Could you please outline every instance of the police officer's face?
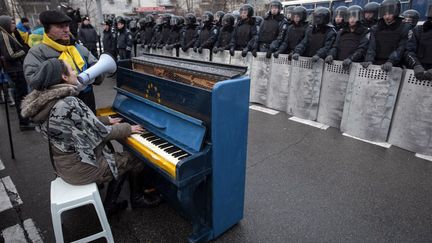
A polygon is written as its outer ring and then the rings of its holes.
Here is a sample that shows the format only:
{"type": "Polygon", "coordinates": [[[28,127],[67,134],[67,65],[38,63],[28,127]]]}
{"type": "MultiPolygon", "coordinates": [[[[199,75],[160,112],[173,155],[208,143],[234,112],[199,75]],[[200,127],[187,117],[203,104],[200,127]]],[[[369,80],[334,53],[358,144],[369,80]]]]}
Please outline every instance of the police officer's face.
{"type": "Polygon", "coordinates": [[[366,20],[370,21],[371,20],[373,19],[374,13],[370,12],[365,12],[364,16],[366,20]]]}
{"type": "Polygon", "coordinates": [[[51,39],[56,40],[64,40],[66,41],[70,39],[70,35],[69,34],[70,32],[68,23],[65,23],[61,24],[54,24],[50,25],[50,28],[47,34],[51,39]]]}
{"type": "Polygon", "coordinates": [[[108,31],[109,29],[109,25],[105,24],[101,25],[103,26],[104,31],[108,31]]]}
{"type": "Polygon", "coordinates": [[[248,12],[246,11],[241,11],[240,14],[241,19],[245,20],[246,19],[248,18],[248,12]]]}
{"type": "Polygon", "coordinates": [[[120,22],[117,23],[117,28],[120,29],[122,29],[124,26],[124,24],[120,22]]]}
{"type": "Polygon", "coordinates": [[[83,23],[86,25],[90,24],[90,21],[86,19],[85,19],[83,23]]]}
{"type": "Polygon", "coordinates": [[[293,15],[293,21],[297,24],[299,24],[301,19],[299,15],[293,15]]]}
{"type": "Polygon", "coordinates": [[[409,17],[405,17],[403,20],[404,23],[411,23],[409,24],[413,23],[413,19],[409,17]]]}
{"type": "Polygon", "coordinates": [[[395,18],[394,19],[394,15],[389,13],[385,13],[383,17],[384,20],[387,25],[391,24],[393,23],[395,18]]]}
{"type": "Polygon", "coordinates": [[[357,18],[353,16],[350,17],[348,22],[350,27],[352,27],[356,26],[357,20],[357,18]]]}
{"type": "Polygon", "coordinates": [[[271,9],[271,14],[273,15],[277,15],[279,12],[279,8],[276,6],[272,6],[271,9]]]}
{"type": "Polygon", "coordinates": [[[339,15],[335,17],[335,23],[337,24],[341,24],[343,22],[343,18],[339,15]]]}

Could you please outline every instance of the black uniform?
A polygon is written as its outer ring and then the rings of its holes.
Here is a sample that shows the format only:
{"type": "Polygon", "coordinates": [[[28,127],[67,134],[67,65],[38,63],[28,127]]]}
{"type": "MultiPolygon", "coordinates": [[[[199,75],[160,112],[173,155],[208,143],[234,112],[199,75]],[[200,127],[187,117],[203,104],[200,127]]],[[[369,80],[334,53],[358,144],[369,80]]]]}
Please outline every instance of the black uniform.
{"type": "Polygon", "coordinates": [[[230,49],[230,43],[232,36],[234,32],[234,26],[225,26],[221,28],[218,38],[214,46],[220,50],[226,50],[230,49]]]}
{"type": "Polygon", "coordinates": [[[80,28],[78,34],[79,39],[82,44],[91,52],[93,56],[98,57],[97,47],[98,37],[97,33],[94,27],[90,24],[86,25],[83,23],[80,28]]]}
{"type": "Polygon", "coordinates": [[[156,48],[161,48],[168,43],[168,40],[170,36],[171,31],[171,27],[168,21],[168,23],[163,24],[160,26],[160,30],[157,35],[156,38],[156,40],[154,44],[156,44],[156,48]]]}
{"type": "Polygon", "coordinates": [[[187,51],[188,49],[193,47],[198,37],[197,26],[198,25],[194,23],[185,26],[182,32],[181,41],[181,47],[183,51],[187,51]]]}
{"type": "Polygon", "coordinates": [[[408,42],[406,46],[406,62],[409,68],[413,68],[415,72],[416,77],[419,79],[432,80],[432,20],[430,19],[421,26],[418,26],[414,28],[412,36],[408,42]],[[425,77],[425,70],[428,73],[425,77]]]}
{"type": "Polygon", "coordinates": [[[332,46],[336,37],[336,33],[333,27],[326,25],[322,25],[318,26],[310,26],[307,28],[305,36],[301,42],[295,47],[294,52],[302,56],[310,57],[317,56],[321,58],[325,58],[328,51],[332,46]]]}
{"type": "Polygon", "coordinates": [[[131,53],[133,46],[134,42],[132,34],[126,27],[123,27],[123,28],[117,31],[117,50],[121,61],[123,59],[127,59],[131,58],[131,53]]]}
{"type": "Polygon", "coordinates": [[[218,27],[213,25],[214,24],[206,24],[199,28],[198,31],[198,37],[195,43],[194,48],[199,48],[212,49],[214,44],[217,40],[218,34],[218,27]]]}
{"type": "Polygon", "coordinates": [[[242,19],[238,21],[234,29],[230,44],[230,48],[234,50],[241,50],[241,51],[245,50],[246,52],[252,50],[253,44],[256,40],[258,36],[258,33],[255,18],[252,18],[252,17],[245,20],[242,19]]]}
{"type": "Polygon", "coordinates": [[[172,26],[171,31],[168,38],[167,43],[167,49],[170,50],[170,49],[179,47],[181,42],[181,37],[183,34],[183,27],[178,25],[174,25],[176,26],[172,26]]]}
{"type": "Polygon", "coordinates": [[[283,40],[286,31],[288,27],[288,22],[283,14],[271,15],[273,14],[268,13],[263,22],[260,29],[257,40],[254,45],[253,49],[263,52],[267,52],[269,51],[274,52],[279,48],[280,44],[283,40]]]}
{"type": "Polygon", "coordinates": [[[284,54],[293,52],[293,51],[297,45],[301,42],[304,37],[308,25],[306,22],[300,23],[297,25],[293,22],[288,28],[285,35],[284,39],[278,49],[277,54],[281,53],[284,54]]]}
{"type": "Polygon", "coordinates": [[[145,23],[144,26],[141,27],[139,33],[139,37],[141,42],[141,46],[143,47],[146,45],[150,45],[151,43],[151,41],[154,35],[155,29],[155,24],[153,23],[145,23]]]}
{"type": "Polygon", "coordinates": [[[409,26],[404,24],[402,21],[402,18],[397,17],[391,25],[387,25],[383,19],[379,20],[377,25],[374,26],[371,30],[370,41],[365,60],[367,62],[371,62],[375,64],[380,65],[389,62],[395,65],[400,65],[405,49],[406,44],[408,40],[409,26]]]}
{"type": "Polygon", "coordinates": [[[369,41],[369,29],[362,25],[358,25],[352,33],[348,26],[346,26],[337,33],[337,36],[332,48],[329,50],[328,55],[330,55],[336,60],[341,60],[349,59],[354,62],[360,62],[364,60],[364,57],[368,47],[369,41]]]}
{"type": "Polygon", "coordinates": [[[115,57],[117,56],[116,47],[116,34],[112,32],[111,28],[107,31],[103,30],[103,42],[104,52],[107,52],[113,55],[113,57],[115,57]]]}

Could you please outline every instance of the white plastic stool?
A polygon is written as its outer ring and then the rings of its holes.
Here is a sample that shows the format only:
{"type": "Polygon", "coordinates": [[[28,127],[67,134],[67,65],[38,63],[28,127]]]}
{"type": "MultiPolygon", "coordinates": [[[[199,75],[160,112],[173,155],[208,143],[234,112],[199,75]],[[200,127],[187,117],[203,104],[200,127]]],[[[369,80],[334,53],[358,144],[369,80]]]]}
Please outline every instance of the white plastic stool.
{"type": "Polygon", "coordinates": [[[74,242],[88,242],[103,237],[105,237],[109,243],[113,243],[114,242],[112,234],[98,190],[96,183],[79,186],[75,186],[67,183],[59,177],[51,182],[51,211],[53,226],[55,237],[57,243],[64,243],[61,221],[61,214],[65,211],[85,205],[89,204],[93,204],[99,218],[102,227],[102,231],[93,235],[84,238],[74,242]]]}

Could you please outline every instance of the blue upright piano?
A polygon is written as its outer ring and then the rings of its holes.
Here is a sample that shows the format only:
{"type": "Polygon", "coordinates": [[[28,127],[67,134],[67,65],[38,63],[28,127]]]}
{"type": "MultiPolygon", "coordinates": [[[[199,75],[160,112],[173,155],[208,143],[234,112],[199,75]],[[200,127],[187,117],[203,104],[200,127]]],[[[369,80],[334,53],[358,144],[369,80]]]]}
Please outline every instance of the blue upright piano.
{"type": "Polygon", "coordinates": [[[120,141],[126,149],[132,152],[157,173],[156,187],[164,197],[178,212],[192,223],[193,231],[188,238],[189,242],[206,242],[219,236],[243,218],[244,202],[248,120],[249,92],[250,80],[245,74],[248,68],[221,64],[147,54],[130,60],[120,61],[118,65],[116,95],[112,108],[99,111],[101,115],[118,115],[133,123],[142,125],[146,131],[141,135],[136,134],[120,141]]]}

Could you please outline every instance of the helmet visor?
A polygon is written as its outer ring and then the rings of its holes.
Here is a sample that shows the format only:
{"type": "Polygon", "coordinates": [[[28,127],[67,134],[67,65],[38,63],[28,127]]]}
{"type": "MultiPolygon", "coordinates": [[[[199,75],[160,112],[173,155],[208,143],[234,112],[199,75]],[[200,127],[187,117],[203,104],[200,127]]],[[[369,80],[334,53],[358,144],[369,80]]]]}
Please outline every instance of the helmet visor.
{"type": "Polygon", "coordinates": [[[171,26],[174,26],[178,24],[179,23],[179,19],[177,18],[171,18],[170,23],[171,26]]]}
{"type": "Polygon", "coordinates": [[[379,13],[379,17],[382,18],[387,14],[392,15],[395,17],[399,16],[400,10],[397,4],[391,4],[389,5],[385,5],[380,7],[379,13]]]}
{"type": "Polygon", "coordinates": [[[358,21],[362,21],[363,19],[363,14],[361,10],[350,10],[348,13],[347,19],[349,22],[352,18],[353,19],[357,22],[358,21]]]}

